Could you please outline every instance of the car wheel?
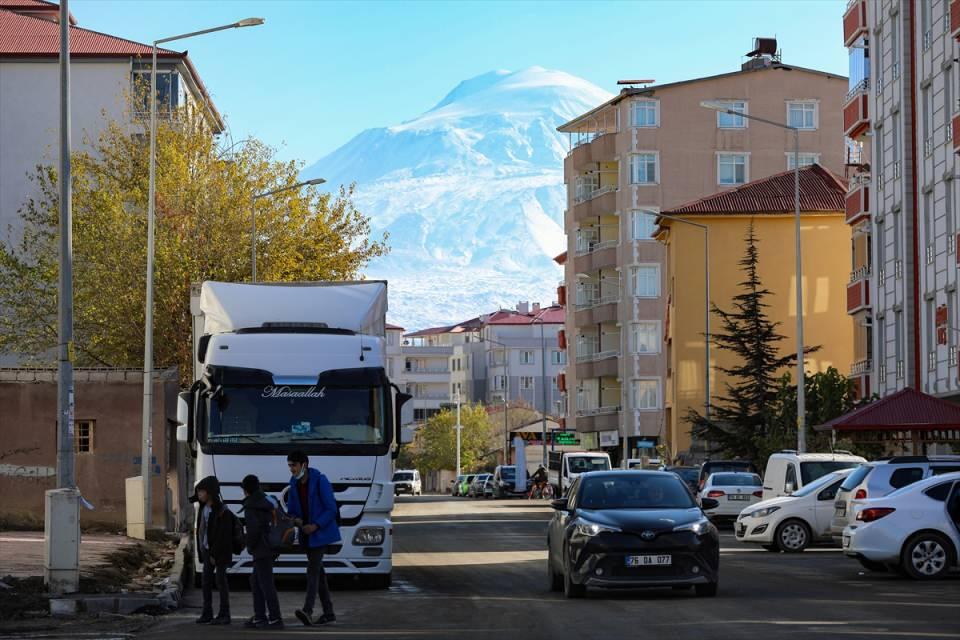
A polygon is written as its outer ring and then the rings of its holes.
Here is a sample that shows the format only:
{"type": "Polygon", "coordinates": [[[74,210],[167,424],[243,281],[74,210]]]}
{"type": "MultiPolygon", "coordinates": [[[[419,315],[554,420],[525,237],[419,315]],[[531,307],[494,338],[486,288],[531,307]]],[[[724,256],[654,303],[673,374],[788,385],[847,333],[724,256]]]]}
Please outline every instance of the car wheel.
{"type": "Polygon", "coordinates": [[[718,590],[718,581],[705,584],[698,584],[694,586],[696,597],[716,597],[718,590]]]}
{"type": "Polygon", "coordinates": [[[951,565],[951,546],[948,540],[940,534],[934,533],[921,533],[910,539],[904,546],[901,556],[901,565],[910,577],[918,580],[943,578],[948,572],[951,565]]]}
{"type": "Polygon", "coordinates": [[[776,544],[772,544],[768,545],[761,545],[763,549],[764,549],[769,552],[777,552],[777,554],[780,550],[779,546],[776,544]]]}
{"type": "Polygon", "coordinates": [[[794,519],[784,522],[777,528],[775,538],[780,549],[781,550],[788,553],[795,553],[804,551],[809,545],[811,537],[809,526],[803,521],[794,519]]]}
{"type": "Polygon", "coordinates": [[[862,567],[867,570],[873,572],[886,572],[888,569],[887,565],[881,562],[875,561],[870,560],[865,558],[859,557],[858,560],[862,567]]]}
{"type": "Polygon", "coordinates": [[[550,543],[548,538],[547,545],[548,543],[547,574],[549,589],[552,592],[558,592],[563,590],[563,578],[555,570],[552,554],[549,550],[550,543]]]}
{"type": "Polygon", "coordinates": [[[586,587],[583,585],[577,584],[572,581],[571,573],[569,570],[569,562],[564,563],[562,580],[564,597],[568,599],[576,599],[583,598],[586,593],[586,587]]]}

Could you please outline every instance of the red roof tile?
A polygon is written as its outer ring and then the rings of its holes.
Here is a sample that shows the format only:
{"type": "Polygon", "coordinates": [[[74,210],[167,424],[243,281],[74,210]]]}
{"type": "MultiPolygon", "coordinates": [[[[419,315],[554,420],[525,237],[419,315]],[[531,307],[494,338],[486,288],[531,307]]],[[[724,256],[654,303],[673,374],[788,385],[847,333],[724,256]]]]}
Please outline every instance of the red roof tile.
{"type": "Polygon", "coordinates": [[[922,431],[960,428],[960,406],[910,388],[905,389],[859,408],[817,427],[817,431],[835,430],[840,431],[902,431],[913,430],[922,431]]]}
{"type": "MultiPolygon", "coordinates": [[[[791,213],[795,211],[795,192],[794,171],[791,170],[751,182],[734,189],[723,191],[663,212],[671,215],[684,214],[716,214],[791,213]]],[[[841,212],[845,210],[846,183],[825,168],[815,163],[800,170],[800,209],[805,212],[841,212]]]]}
{"type": "Polygon", "coordinates": [[[556,306],[542,308],[539,312],[524,314],[518,312],[503,310],[497,312],[489,317],[485,324],[490,325],[516,325],[537,324],[541,323],[546,324],[563,324],[565,321],[565,311],[563,307],[556,306]]]}
{"type": "Polygon", "coordinates": [[[399,326],[388,323],[386,323],[385,328],[388,330],[399,330],[403,332],[404,328],[399,326]]]}

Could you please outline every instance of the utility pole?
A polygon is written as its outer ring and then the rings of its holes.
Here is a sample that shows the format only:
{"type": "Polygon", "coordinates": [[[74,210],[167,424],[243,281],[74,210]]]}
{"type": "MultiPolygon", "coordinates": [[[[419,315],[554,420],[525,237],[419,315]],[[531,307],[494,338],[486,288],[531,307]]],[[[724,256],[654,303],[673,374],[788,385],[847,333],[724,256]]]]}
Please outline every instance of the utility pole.
{"type": "Polygon", "coordinates": [[[462,428],[461,419],[461,397],[459,388],[456,393],[456,423],[455,427],[456,433],[456,477],[459,477],[461,472],[461,432],[462,428]]]}

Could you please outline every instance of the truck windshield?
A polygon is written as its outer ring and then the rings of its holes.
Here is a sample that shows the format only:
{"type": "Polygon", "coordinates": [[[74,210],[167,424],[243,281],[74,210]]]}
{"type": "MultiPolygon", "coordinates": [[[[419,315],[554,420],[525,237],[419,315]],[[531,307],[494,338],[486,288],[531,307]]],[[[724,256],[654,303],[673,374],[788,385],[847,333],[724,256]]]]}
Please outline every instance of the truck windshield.
{"type": "Polygon", "coordinates": [[[568,463],[569,471],[576,474],[595,471],[605,471],[610,469],[609,460],[605,457],[592,457],[578,456],[576,457],[568,457],[568,463]]]}
{"type": "Polygon", "coordinates": [[[403,481],[413,481],[413,473],[409,472],[398,472],[394,474],[393,479],[394,482],[403,481]]]}
{"type": "Polygon", "coordinates": [[[386,441],[385,424],[386,390],[382,387],[341,387],[245,385],[221,387],[208,401],[209,417],[207,422],[206,441],[212,443],[224,443],[257,442],[275,444],[305,442],[356,445],[380,445],[386,441]]]}

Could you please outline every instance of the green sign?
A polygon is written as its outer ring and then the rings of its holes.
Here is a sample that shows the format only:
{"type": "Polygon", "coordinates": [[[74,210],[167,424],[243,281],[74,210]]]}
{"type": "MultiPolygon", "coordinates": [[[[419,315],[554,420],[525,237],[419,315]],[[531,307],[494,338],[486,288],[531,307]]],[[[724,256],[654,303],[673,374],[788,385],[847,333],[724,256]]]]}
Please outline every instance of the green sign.
{"type": "Polygon", "coordinates": [[[574,446],[579,445],[579,440],[577,432],[553,432],[553,442],[557,445],[563,445],[574,446]]]}

